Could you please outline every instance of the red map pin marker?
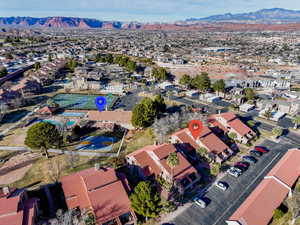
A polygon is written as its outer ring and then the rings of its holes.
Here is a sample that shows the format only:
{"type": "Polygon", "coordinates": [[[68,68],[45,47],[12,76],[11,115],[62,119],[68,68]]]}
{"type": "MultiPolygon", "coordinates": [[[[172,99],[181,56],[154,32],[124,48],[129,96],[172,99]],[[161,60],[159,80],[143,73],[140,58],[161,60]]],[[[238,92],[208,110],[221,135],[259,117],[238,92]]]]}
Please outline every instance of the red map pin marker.
{"type": "Polygon", "coordinates": [[[188,127],[189,130],[194,138],[195,139],[197,139],[199,137],[202,130],[203,126],[202,122],[198,120],[193,120],[189,122],[188,127]]]}

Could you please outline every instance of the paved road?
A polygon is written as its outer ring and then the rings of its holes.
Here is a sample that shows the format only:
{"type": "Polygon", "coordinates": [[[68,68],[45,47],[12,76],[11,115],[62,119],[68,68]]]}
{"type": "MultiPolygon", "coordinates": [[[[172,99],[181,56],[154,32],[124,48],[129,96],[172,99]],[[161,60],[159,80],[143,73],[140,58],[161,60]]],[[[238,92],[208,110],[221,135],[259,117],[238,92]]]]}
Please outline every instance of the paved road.
{"type": "Polygon", "coordinates": [[[119,101],[114,105],[114,108],[121,108],[125,110],[125,111],[129,111],[133,110],[133,107],[141,101],[143,97],[138,96],[139,92],[141,91],[140,89],[136,89],[129,94],[121,97],[119,101]]]}
{"type": "Polygon", "coordinates": [[[221,179],[230,185],[229,189],[225,192],[214,186],[210,187],[205,197],[211,200],[210,204],[204,209],[202,209],[195,204],[194,204],[174,219],[170,224],[179,225],[226,225],[225,221],[229,218],[261,181],[266,174],[267,174],[286,152],[290,148],[295,147],[294,143],[290,143],[284,139],[282,139],[279,144],[268,140],[265,141],[261,144],[268,147],[271,151],[260,158],[257,164],[253,165],[243,174],[238,179],[227,174],[221,179]]]}
{"type": "Polygon", "coordinates": [[[207,109],[207,112],[213,114],[218,113],[219,110],[221,110],[221,112],[226,112],[229,110],[225,107],[223,107],[213,104],[214,103],[207,104],[203,104],[199,102],[198,103],[196,99],[192,99],[188,97],[180,98],[173,96],[174,97],[170,97],[170,99],[181,103],[185,105],[193,106],[197,108],[203,108],[203,107],[207,109]]]}

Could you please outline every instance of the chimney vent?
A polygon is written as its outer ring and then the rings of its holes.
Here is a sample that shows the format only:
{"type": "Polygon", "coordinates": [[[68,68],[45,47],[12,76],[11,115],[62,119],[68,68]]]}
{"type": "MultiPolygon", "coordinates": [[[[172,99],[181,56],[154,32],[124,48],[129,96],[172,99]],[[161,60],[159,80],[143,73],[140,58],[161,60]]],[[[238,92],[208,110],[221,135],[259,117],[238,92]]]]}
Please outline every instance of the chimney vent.
{"type": "Polygon", "coordinates": [[[99,163],[95,163],[94,168],[96,169],[94,170],[99,170],[100,168],[100,164],[99,163]]]}
{"type": "Polygon", "coordinates": [[[4,195],[8,195],[10,192],[9,187],[5,186],[7,187],[3,187],[2,190],[4,195]]]}

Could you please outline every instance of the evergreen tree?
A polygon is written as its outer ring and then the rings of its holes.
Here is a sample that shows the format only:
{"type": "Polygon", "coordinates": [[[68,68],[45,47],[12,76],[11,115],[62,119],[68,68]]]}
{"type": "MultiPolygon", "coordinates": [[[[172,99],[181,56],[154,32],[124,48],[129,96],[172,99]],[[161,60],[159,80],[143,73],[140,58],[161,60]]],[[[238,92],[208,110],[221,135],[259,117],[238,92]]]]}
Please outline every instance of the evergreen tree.
{"type": "Polygon", "coordinates": [[[225,83],[223,79],[219,79],[221,80],[217,80],[213,85],[213,88],[215,92],[220,93],[218,92],[223,92],[224,94],[225,90],[225,83]]]}
{"type": "Polygon", "coordinates": [[[7,75],[8,73],[8,72],[6,68],[7,67],[3,67],[0,71],[0,78],[1,78],[7,75]]]}
{"type": "Polygon", "coordinates": [[[48,57],[48,61],[51,62],[53,61],[52,57],[53,56],[49,54],[48,57]]]}
{"type": "Polygon", "coordinates": [[[47,151],[48,149],[54,147],[52,146],[59,147],[62,143],[62,138],[56,128],[56,126],[46,122],[41,122],[36,124],[35,123],[32,127],[31,126],[27,132],[27,135],[25,139],[25,145],[33,149],[36,149],[42,152],[48,157],[48,153],[47,151]]]}
{"type": "Polygon", "coordinates": [[[166,110],[166,105],[164,99],[161,95],[157,95],[154,100],[154,103],[159,114],[160,113],[164,113],[166,110]]]}
{"type": "Polygon", "coordinates": [[[75,59],[71,59],[67,64],[68,69],[72,72],[74,72],[74,71],[78,64],[76,60],[75,59]]]}
{"type": "Polygon", "coordinates": [[[148,181],[141,181],[135,188],[133,194],[131,194],[130,198],[132,206],[136,213],[143,216],[147,218],[153,218],[158,216],[161,211],[161,200],[159,195],[157,191],[153,185],[148,181]]]}
{"type": "Polygon", "coordinates": [[[251,88],[245,88],[244,90],[245,96],[247,99],[248,100],[253,100],[255,97],[255,93],[253,89],[251,88]]]}
{"type": "Polygon", "coordinates": [[[299,115],[295,116],[292,120],[292,121],[294,124],[294,129],[297,129],[300,123],[300,116],[299,115]]]}
{"type": "Polygon", "coordinates": [[[35,62],[34,67],[36,71],[40,69],[41,67],[41,66],[40,62],[35,62]]]}
{"type": "Polygon", "coordinates": [[[112,54],[108,53],[110,54],[107,54],[105,58],[105,62],[110,63],[110,64],[114,62],[114,58],[112,54]]]}
{"type": "Polygon", "coordinates": [[[154,120],[157,116],[159,111],[158,112],[157,107],[154,101],[153,101],[149,98],[147,97],[143,99],[140,104],[135,105],[132,116],[132,124],[136,127],[147,127],[151,125],[154,121],[154,120]]]}
{"type": "Polygon", "coordinates": [[[167,158],[167,163],[168,165],[171,169],[171,174],[173,180],[173,170],[178,164],[179,166],[179,159],[176,152],[174,152],[170,154],[169,155],[167,158]]]}
{"type": "Polygon", "coordinates": [[[166,80],[168,79],[168,75],[166,69],[161,67],[157,68],[154,68],[152,71],[152,75],[155,79],[157,81],[166,80]]]}
{"type": "Polygon", "coordinates": [[[203,73],[205,72],[201,73],[201,75],[197,75],[192,81],[192,83],[193,87],[198,88],[200,91],[205,92],[210,88],[211,84],[210,77],[209,79],[208,73],[203,73]]]}
{"type": "Polygon", "coordinates": [[[272,133],[276,138],[282,135],[283,133],[283,132],[282,128],[278,127],[276,127],[272,129],[272,133]]]}
{"type": "Polygon", "coordinates": [[[132,72],[136,71],[136,67],[137,69],[136,63],[132,61],[128,61],[127,65],[127,69],[132,72]]]}
{"type": "Polygon", "coordinates": [[[186,74],[185,74],[180,78],[179,82],[180,84],[186,86],[186,87],[190,86],[192,80],[190,76],[186,74]]]}

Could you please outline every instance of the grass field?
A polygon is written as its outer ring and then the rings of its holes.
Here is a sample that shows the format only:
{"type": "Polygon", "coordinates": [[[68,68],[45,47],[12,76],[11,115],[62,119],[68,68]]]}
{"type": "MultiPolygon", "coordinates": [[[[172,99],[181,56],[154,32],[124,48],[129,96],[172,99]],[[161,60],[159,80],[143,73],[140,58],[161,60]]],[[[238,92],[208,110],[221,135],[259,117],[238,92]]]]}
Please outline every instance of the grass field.
{"type": "Polygon", "coordinates": [[[149,145],[153,145],[155,139],[151,128],[148,128],[148,129],[140,131],[141,132],[136,133],[130,142],[126,144],[125,151],[126,154],[128,154],[137,150],[145,146],[149,145]]]}
{"type": "Polygon", "coordinates": [[[102,165],[106,165],[108,163],[107,158],[102,158],[98,157],[94,158],[86,157],[80,157],[76,164],[74,168],[71,167],[66,155],[53,155],[48,159],[42,157],[37,161],[33,165],[30,169],[21,180],[19,180],[9,186],[19,188],[26,187],[32,189],[44,184],[53,183],[57,180],[60,180],[61,177],[72,173],[80,171],[84,169],[93,167],[96,162],[102,165]]]}

